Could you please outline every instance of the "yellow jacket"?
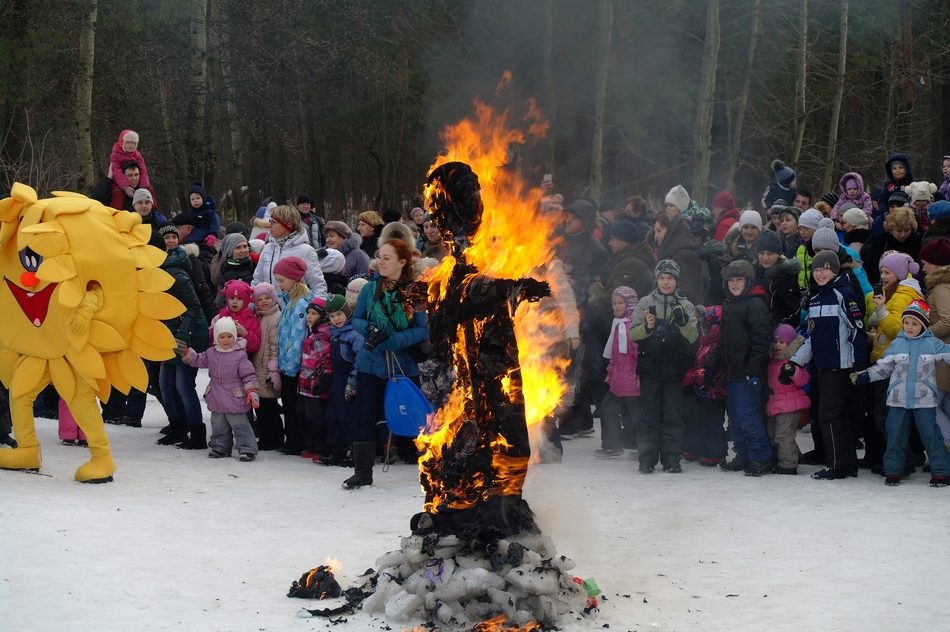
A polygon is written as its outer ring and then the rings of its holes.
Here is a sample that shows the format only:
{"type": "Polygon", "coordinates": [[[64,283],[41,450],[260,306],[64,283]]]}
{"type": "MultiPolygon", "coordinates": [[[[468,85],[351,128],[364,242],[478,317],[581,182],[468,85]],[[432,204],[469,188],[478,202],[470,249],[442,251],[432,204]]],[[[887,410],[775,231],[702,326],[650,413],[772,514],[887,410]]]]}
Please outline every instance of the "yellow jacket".
{"type": "Polygon", "coordinates": [[[873,341],[873,346],[870,357],[871,364],[880,360],[884,351],[897,336],[902,329],[902,313],[913,300],[924,300],[919,284],[916,279],[905,279],[899,283],[894,293],[883,307],[876,307],[870,294],[866,298],[866,303],[869,315],[873,310],[879,319],[878,334],[873,341]]]}

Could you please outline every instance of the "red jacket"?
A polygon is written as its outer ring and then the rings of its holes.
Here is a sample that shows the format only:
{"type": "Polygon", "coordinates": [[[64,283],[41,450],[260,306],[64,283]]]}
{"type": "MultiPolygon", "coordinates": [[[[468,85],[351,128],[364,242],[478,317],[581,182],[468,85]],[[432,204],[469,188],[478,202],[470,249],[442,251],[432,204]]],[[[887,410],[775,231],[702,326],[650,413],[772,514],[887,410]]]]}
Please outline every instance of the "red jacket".
{"type": "Polygon", "coordinates": [[[738,222],[741,214],[738,208],[735,207],[724,211],[720,214],[716,224],[716,230],[713,238],[717,241],[721,243],[723,242],[729,229],[738,222]]]}

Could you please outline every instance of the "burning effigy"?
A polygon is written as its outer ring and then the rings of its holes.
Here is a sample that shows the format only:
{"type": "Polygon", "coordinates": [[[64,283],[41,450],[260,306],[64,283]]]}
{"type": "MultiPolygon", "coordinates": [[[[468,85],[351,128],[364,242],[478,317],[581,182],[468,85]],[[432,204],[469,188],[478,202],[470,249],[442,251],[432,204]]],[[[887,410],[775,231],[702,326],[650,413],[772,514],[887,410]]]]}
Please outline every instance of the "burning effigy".
{"type": "MultiPolygon", "coordinates": [[[[540,302],[552,293],[543,276],[554,258],[554,221],[540,217],[537,192],[504,168],[509,143],[525,141],[523,133],[505,127],[505,119],[478,102],[478,119],[450,127],[443,136],[449,146],[429,172],[426,191],[431,213],[450,252],[424,286],[410,293],[427,301],[430,335],[437,358],[458,375],[452,391],[416,443],[421,452],[420,479],[425,496],[423,510],[410,520],[411,535],[401,538],[401,547],[376,559],[377,570],[345,598],[350,606],[393,623],[427,622],[422,629],[520,630],[525,632],[553,626],[561,615],[596,608],[595,589],[569,574],[575,562],[558,553],[551,538],[540,530],[522,492],[543,418],[552,414],[566,392],[563,361],[546,353],[551,343],[542,336],[552,327],[538,327],[540,302]],[[514,223],[533,226],[531,232],[515,230],[514,223]]],[[[344,607],[303,613],[326,616],[347,611],[344,607]]],[[[530,130],[543,133],[544,127],[535,123],[530,130]]]]}

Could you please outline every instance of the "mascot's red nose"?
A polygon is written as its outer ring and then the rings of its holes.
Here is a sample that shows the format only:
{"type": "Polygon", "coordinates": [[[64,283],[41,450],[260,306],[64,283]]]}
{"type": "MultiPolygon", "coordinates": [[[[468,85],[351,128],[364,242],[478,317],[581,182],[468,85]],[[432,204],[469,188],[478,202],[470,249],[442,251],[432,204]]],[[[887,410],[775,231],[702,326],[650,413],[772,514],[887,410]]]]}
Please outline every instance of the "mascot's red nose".
{"type": "Polygon", "coordinates": [[[34,272],[24,272],[20,277],[20,284],[25,288],[31,288],[36,286],[39,284],[39,280],[34,272]]]}

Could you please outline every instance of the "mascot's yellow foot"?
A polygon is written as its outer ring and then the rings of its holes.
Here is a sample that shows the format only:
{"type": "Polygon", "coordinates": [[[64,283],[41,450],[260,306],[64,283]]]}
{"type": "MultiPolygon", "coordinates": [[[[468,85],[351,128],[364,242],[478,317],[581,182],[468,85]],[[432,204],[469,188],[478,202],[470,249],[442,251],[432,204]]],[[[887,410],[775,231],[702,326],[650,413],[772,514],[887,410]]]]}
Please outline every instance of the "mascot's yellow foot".
{"type": "Polygon", "coordinates": [[[13,448],[0,450],[0,468],[12,470],[38,470],[41,466],[40,448],[38,444],[34,446],[13,448]]]}
{"type": "Polygon", "coordinates": [[[75,480],[84,483],[104,483],[113,481],[112,475],[116,468],[110,452],[102,456],[93,456],[90,461],[78,468],[75,475],[75,480]]]}

